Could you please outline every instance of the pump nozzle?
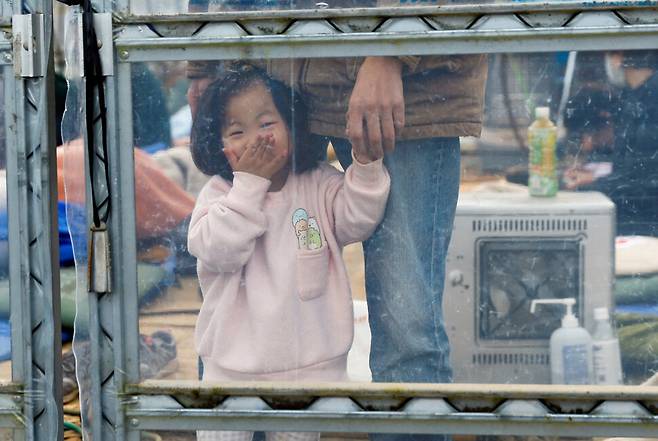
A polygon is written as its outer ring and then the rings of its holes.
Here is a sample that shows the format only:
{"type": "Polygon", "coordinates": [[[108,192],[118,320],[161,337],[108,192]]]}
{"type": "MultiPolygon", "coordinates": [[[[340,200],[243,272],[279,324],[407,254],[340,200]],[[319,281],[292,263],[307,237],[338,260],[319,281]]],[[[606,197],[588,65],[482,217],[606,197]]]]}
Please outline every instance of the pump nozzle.
{"type": "Polygon", "coordinates": [[[562,327],[578,327],[578,321],[577,317],[573,313],[573,307],[576,303],[574,298],[563,298],[561,299],[540,299],[532,300],[531,303],[530,312],[534,314],[536,309],[536,304],[558,304],[565,305],[566,309],[566,313],[562,319],[562,327]]]}

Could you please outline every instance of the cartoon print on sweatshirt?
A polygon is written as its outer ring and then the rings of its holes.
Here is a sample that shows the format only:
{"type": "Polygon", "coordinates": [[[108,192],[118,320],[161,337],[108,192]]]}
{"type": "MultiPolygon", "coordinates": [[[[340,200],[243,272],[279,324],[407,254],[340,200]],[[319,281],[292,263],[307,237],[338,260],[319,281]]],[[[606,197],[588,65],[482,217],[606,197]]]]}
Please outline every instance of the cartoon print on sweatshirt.
{"type": "Polygon", "coordinates": [[[314,250],[322,247],[322,237],[320,227],[315,217],[309,217],[308,212],[302,208],[298,208],[293,213],[292,218],[292,222],[298,242],[298,249],[305,250],[314,250]]]}
{"type": "Polygon", "coordinates": [[[292,223],[297,237],[298,245],[299,249],[308,249],[308,214],[304,208],[300,208],[295,210],[292,216],[292,223]]]}
{"type": "Polygon", "coordinates": [[[314,217],[308,218],[308,237],[307,242],[309,250],[313,250],[321,248],[322,244],[322,241],[320,233],[320,229],[317,221],[314,217]]]}

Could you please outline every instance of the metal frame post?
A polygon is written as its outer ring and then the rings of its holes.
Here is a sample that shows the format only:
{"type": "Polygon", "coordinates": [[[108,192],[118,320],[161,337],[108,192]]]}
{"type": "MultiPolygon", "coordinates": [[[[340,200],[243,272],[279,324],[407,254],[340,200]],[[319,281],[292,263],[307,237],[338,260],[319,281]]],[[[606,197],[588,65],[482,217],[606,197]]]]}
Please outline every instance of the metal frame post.
{"type": "Polygon", "coordinates": [[[52,49],[52,4],[50,0],[28,1],[14,3],[14,14],[29,14],[42,20],[43,26],[40,30],[44,45],[35,44],[33,55],[43,70],[30,76],[16,76],[4,68],[7,98],[6,116],[13,118],[8,124],[7,161],[7,175],[10,257],[10,281],[12,340],[12,382],[22,384],[23,389],[19,394],[24,428],[15,432],[15,439],[37,440],[60,439],[64,436],[61,403],[61,337],[59,279],[59,251],[58,246],[54,95],[54,73],[52,49]]]}

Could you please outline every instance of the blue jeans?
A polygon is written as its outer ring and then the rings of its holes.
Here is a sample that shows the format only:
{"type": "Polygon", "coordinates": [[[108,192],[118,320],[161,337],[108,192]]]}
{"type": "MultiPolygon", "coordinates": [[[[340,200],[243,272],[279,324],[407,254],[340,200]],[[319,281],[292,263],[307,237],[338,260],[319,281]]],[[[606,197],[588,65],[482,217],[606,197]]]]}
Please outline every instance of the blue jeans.
{"type": "MultiPolygon", "coordinates": [[[[384,158],[391,177],[391,190],[384,219],[375,232],[364,244],[366,289],[372,338],[371,344],[370,365],[374,382],[418,382],[441,383],[450,382],[452,378],[449,356],[449,343],[444,327],[442,300],[446,256],[451,234],[459,188],[460,154],[458,138],[435,138],[419,140],[398,141],[394,152],[384,158]]],[[[351,145],[346,139],[330,139],[340,161],[345,168],[351,161],[351,145]]],[[[402,439],[399,435],[376,435],[376,439],[402,439]]],[[[416,434],[403,439],[420,439],[416,434]]]]}

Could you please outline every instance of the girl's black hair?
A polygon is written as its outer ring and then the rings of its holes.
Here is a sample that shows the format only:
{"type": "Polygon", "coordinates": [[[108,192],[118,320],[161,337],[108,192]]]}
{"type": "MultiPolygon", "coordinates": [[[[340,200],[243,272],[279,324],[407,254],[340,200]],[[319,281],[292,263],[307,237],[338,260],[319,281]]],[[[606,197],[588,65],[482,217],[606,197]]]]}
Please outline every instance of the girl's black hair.
{"type": "Polygon", "coordinates": [[[224,153],[221,134],[223,126],[226,122],[226,110],[230,99],[238,95],[256,83],[262,83],[272,96],[274,104],[287,125],[293,148],[291,159],[293,172],[298,174],[315,168],[325,158],[327,143],[319,141],[318,137],[311,137],[306,119],[307,109],[299,93],[277,80],[273,79],[260,69],[247,65],[238,65],[233,67],[220,78],[209,85],[200,99],[191,132],[191,151],[193,160],[198,169],[208,175],[218,175],[231,182],[233,178],[233,171],[224,153]]]}

